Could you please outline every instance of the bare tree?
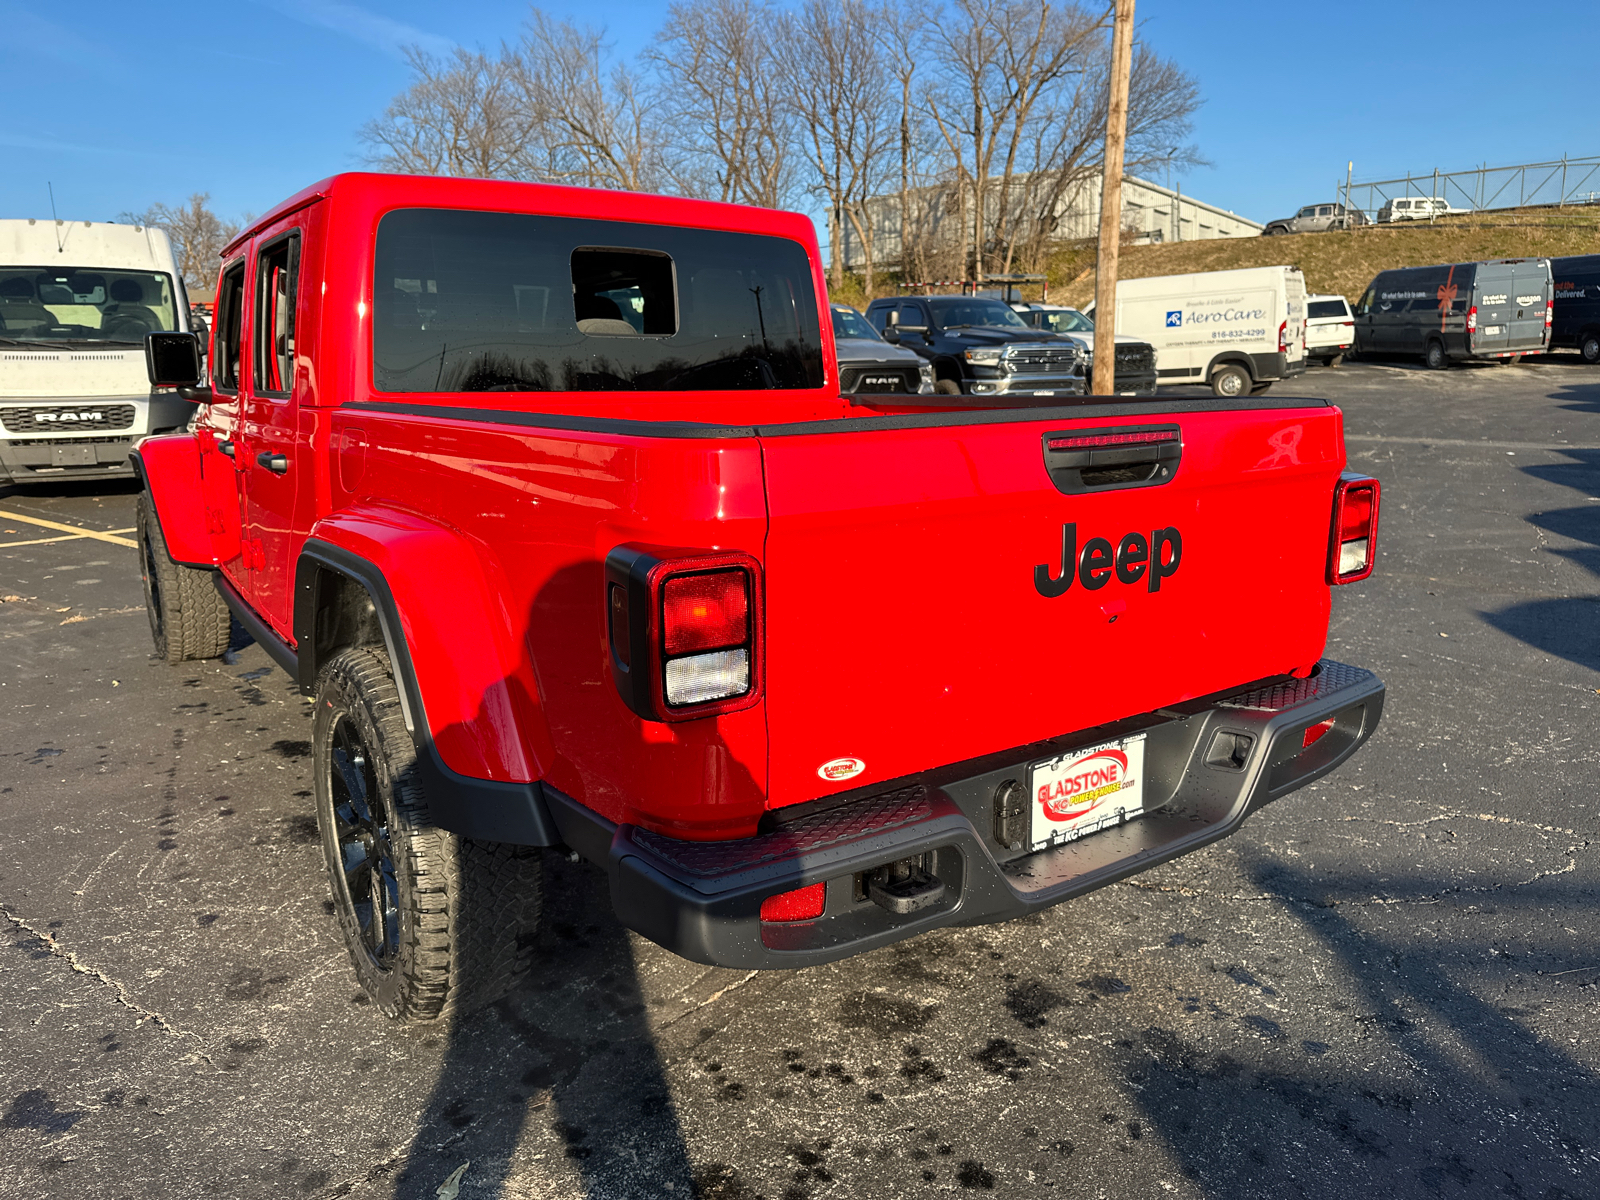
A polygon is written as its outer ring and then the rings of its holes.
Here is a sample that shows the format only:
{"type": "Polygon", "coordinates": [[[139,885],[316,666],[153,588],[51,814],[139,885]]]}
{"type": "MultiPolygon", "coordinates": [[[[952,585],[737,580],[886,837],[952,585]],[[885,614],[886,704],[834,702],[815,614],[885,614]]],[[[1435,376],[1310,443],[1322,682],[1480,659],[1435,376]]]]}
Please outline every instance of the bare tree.
{"type": "Polygon", "coordinates": [[[239,224],[221,221],[209,208],[210,193],[192,193],[185,205],[175,207],[162,203],[155,204],[142,213],[123,213],[121,219],[137,224],[164,228],[172,242],[180,273],[187,289],[197,297],[208,295],[213,289],[222,249],[240,233],[239,224]]]}
{"type": "Polygon", "coordinates": [[[527,24],[516,66],[516,79],[522,90],[533,158],[526,167],[533,174],[544,168],[543,178],[586,185],[633,190],[659,190],[666,182],[657,110],[639,73],[623,64],[608,65],[602,33],[551,19],[535,8],[527,24]]]}
{"type": "MultiPolygon", "coordinates": [[[[1103,0],[955,0],[944,10],[888,0],[807,0],[798,12],[783,13],[772,0],[676,0],[650,49],[635,63],[616,62],[599,32],[532,11],[519,41],[494,53],[459,50],[443,58],[410,49],[413,82],[361,133],[371,163],[389,170],[563,182],[638,190],[669,191],[778,208],[809,192],[825,206],[834,287],[842,281],[844,247],[854,241],[864,253],[868,294],[897,220],[899,269],[906,280],[1041,267],[1062,216],[1079,206],[1100,169],[1110,51],[1103,0]]],[[[1187,140],[1199,96],[1193,79],[1145,46],[1137,46],[1132,67],[1126,170],[1160,161],[1199,162],[1187,140]]]]}
{"type": "Polygon", "coordinates": [[[785,19],[782,33],[789,49],[789,95],[813,176],[809,189],[825,198],[828,208],[831,285],[837,290],[843,283],[845,226],[847,220],[863,251],[865,288],[869,296],[873,291],[874,230],[864,206],[883,181],[884,160],[896,137],[892,93],[882,45],[872,35],[872,14],[862,0],[809,0],[798,15],[785,19]]]}
{"type": "Polygon", "coordinates": [[[722,200],[781,208],[793,193],[792,124],[785,88],[787,73],[779,69],[772,33],[782,25],[768,0],[682,0],[673,4],[647,60],[655,72],[665,120],[675,134],[675,172],[681,190],[722,200]]]}
{"type": "Polygon", "coordinates": [[[1021,155],[1039,118],[1057,107],[1070,112],[1075,105],[1052,105],[1061,91],[1074,92],[1073,83],[1085,74],[1106,16],[1092,15],[1073,3],[1057,4],[1042,0],[957,0],[952,18],[931,26],[943,43],[943,78],[926,93],[930,111],[962,174],[963,144],[970,156],[972,267],[977,276],[985,271],[991,252],[1002,252],[1011,222],[1010,193],[1021,155]]]}
{"type": "Polygon", "coordinates": [[[401,172],[492,178],[532,178],[526,153],[530,145],[530,121],[519,82],[520,72],[515,50],[503,49],[499,57],[458,49],[446,59],[433,56],[415,46],[404,51],[415,78],[411,86],[392,101],[382,117],[366,124],[358,136],[369,148],[368,161],[382,169],[401,172]]]}

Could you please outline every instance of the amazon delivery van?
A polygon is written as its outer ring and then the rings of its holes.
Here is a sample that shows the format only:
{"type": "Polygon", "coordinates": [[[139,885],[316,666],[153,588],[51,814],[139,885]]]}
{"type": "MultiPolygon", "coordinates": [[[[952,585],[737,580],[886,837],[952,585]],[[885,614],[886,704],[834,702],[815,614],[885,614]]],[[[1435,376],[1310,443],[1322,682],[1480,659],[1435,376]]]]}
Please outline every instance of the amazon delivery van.
{"type": "Polygon", "coordinates": [[[1265,391],[1272,383],[1302,374],[1306,368],[1305,346],[1306,288],[1301,269],[1289,265],[1122,280],[1117,283],[1116,333],[1138,337],[1154,346],[1159,384],[1207,383],[1216,395],[1230,397],[1265,391]]]}
{"type": "Polygon", "coordinates": [[[189,306],[167,234],[158,228],[103,222],[40,219],[0,219],[0,482],[130,475],[129,450],[144,435],[183,428],[195,410],[171,389],[152,389],[145,368],[144,337],[148,332],[189,329],[189,306]]]}

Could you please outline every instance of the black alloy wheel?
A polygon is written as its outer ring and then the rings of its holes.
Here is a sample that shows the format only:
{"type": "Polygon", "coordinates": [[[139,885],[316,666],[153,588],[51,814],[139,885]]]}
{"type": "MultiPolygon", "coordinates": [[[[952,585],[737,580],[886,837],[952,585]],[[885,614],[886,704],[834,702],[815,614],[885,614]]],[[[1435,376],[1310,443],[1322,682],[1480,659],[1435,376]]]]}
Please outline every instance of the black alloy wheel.
{"type": "Polygon", "coordinates": [[[531,969],[542,894],[542,852],[534,847],[473,840],[441,828],[434,816],[418,769],[416,745],[405,724],[398,687],[387,656],[376,646],[338,651],[319,674],[312,731],[315,805],[335,917],[358,981],[378,1011],[399,1021],[418,1022],[464,1013],[505,996],[531,969]]]}
{"type": "Polygon", "coordinates": [[[339,877],[333,881],[338,903],[347,905],[359,934],[359,944],[379,972],[392,971],[399,948],[399,892],[387,812],[372,765],[372,754],[348,713],[340,713],[333,723],[328,768],[333,830],[342,870],[339,877]]]}
{"type": "Polygon", "coordinates": [[[140,521],[138,534],[143,591],[152,638],[160,655],[166,657],[165,621],[162,600],[162,593],[153,531],[156,527],[153,522],[140,521]]]}

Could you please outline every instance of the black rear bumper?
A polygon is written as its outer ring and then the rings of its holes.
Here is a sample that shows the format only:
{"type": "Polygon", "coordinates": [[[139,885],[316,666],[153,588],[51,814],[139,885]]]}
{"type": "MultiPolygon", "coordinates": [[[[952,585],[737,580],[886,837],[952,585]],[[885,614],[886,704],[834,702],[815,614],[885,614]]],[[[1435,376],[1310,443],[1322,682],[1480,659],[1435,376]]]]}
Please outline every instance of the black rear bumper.
{"type": "Polygon", "coordinates": [[[615,910],[623,924],[692,961],[746,969],[800,967],[833,961],[939,927],[997,922],[1046,908],[1195,850],[1235,831],[1250,813],[1338,767],[1370,736],[1381,716],[1385,685],[1369,671],[1325,660],[1310,679],[1275,681],[1223,698],[1211,698],[937,770],[861,794],[829,798],[827,809],[804,805],[753,838],[721,842],[685,842],[632,826],[614,826],[547,786],[545,798],[566,843],[608,871],[615,910]],[[997,790],[1009,780],[1027,785],[1029,763],[1139,732],[1145,733],[1146,814],[1140,818],[1034,854],[1008,849],[995,839],[994,803],[997,790]],[[942,896],[918,911],[898,916],[866,895],[863,879],[880,867],[913,858],[943,885],[942,896]],[[826,884],[824,912],[812,921],[764,922],[758,916],[763,899],[820,882],[826,884]],[[1305,730],[1332,719],[1332,728],[1307,747],[1305,730]]]}

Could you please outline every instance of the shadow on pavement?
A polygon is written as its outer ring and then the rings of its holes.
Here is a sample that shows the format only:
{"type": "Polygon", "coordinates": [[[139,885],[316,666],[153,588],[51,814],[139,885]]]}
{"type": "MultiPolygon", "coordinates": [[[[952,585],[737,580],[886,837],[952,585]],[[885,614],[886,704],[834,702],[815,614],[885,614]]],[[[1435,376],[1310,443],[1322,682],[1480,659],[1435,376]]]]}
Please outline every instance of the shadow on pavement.
{"type": "MultiPolygon", "coordinates": [[[[696,1194],[689,1162],[634,970],[628,935],[612,916],[606,880],[597,869],[545,854],[545,908],[539,952],[529,983],[490,1009],[456,1021],[444,1032],[448,1047],[395,1187],[397,1200],[434,1200],[438,1186],[461,1164],[472,1163],[460,1187],[462,1198],[502,1196],[514,1166],[521,1175],[531,1163],[514,1160],[520,1144],[536,1148],[543,1139],[527,1137],[532,1126],[543,1122],[555,1136],[555,1144],[582,1178],[582,1193],[592,1197],[696,1194]]],[[[403,1035],[425,1042],[442,1031],[421,1028],[403,1035]]],[[[556,1164],[542,1170],[559,1176],[564,1171],[556,1164]]]]}
{"type": "Polygon", "coordinates": [[[136,496],[141,489],[137,480],[130,476],[104,479],[64,480],[50,482],[30,481],[21,483],[0,479],[0,498],[10,497],[39,499],[46,498],[72,498],[110,496],[136,496]]]}
{"type": "MultiPolygon", "coordinates": [[[[438,1184],[463,1162],[473,1162],[462,1197],[501,1196],[530,1122],[545,1122],[582,1178],[587,1197],[729,1196],[720,1163],[691,1168],[634,964],[631,936],[613,914],[608,878],[601,869],[547,852],[538,960],[528,983],[506,1000],[449,1028],[444,1060],[395,1193],[402,1200],[432,1200],[438,1184]]],[[[584,782],[597,790],[609,785],[593,744],[615,736],[614,746],[625,746],[637,720],[622,708],[599,648],[605,644],[602,565],[582,560],[559,569],[543,584],[531,607],[519,642],[527,659],[501,681],[504,697],[527,731],[547,712],[561,711],[548,727],[557,752],[590,764],[584,782]],[[548,687],[566,687],[557,706],[535,691],[535,660],[548,687]]],[[[686,762],[705,763],[702,743],[716,734],[680,726],[670,745],[653,745],[643,782],[666,789],[650,772],[684,772],[686,762]]],[[[719,769],[695,779],[715,804],[759,794],[760,786],[732,756],[723,756],[719,769]]],[[[496,704],[487,696],[468,738],[495,726],[496,704]]]]}
{"type": "MultiPolygon", "coordinates": [[[[1140,1103],[1189,1177],[1215,1197],[1406,1195],[1503,1196],[1564,1200],[1592,1197],[1600,1161],[1600,1077],[1516,1020],[1534,1010],[1494,1006],[1483,997],[1504,981],[1485,979],[1472,991],[1437,961],[1445,953],[1466,962],[1459,974],[1532,974],[1487,945],[1451,938],[1446,946],[1359,928],[1347,905],[1369,900],[1380,884],[1352,877],[1331,881],[1273,861],[1258,861],[1248,878],[1277,901],[1271,909],[1281,919],[1297,919],[1331,956],[1339,987],[1359,997],[1354,1008],[1334,1000],[1329,1026],[1298,1042],[1271,1015],[1280,1006],[1273,988],[1237,969],[1228,973],[1255,994],[1240,993],[1242,1013],[1202,1012],[1200,998],[1178,997],[1198,1019],[1235,1020],[1267,1043],[1260,1068],[1202,1048],[1192,1039],[1193,1022],[1151,1028],[1124,1046],[1128,1078],[1140,1103]],[[1441,1152],[1440,1146],[1476,1145],[1477,1151],[1441,1152]],[[1366,1065],[1382,1056],[1381,1073],[1366,1065]]],[[[1576,888],[1546,881],[1542,886],[1492,891],[1483,908],[1501,925],[1538,937],[1539,919],[1557,906],[1593,903],[1576,888]]],[[[1443,880],[1413,880],[1407,889],[1413,902],[1431,902],[1458,885],[1443,880]]],[[[1382,885],[1386,903],[1401,900],[1382,885]]]]}
{"type": "MultiPolygon", "coordinates": [[[[1600,597],[1575,596],[1529,601],[1481,615],[1488,624],[1544,652],[1600,671],[1600,597]]],[[[1600,502],[1589,498],[1600,495],[1600,448],[1562,448],[1567,461],[1523,466],[1526,475],[1576,491],[1584,499],[1576,507],[1538,512],[1525,518],[1536,528],[1580,544],[1576,547],[1546,548],[1548,552],[1573,562],[1600,579],[1600,502]]],[[[1600,372],[1596,373],[1597,382],[1561,387],[1550,396],[1569,412],[1600,413],[1600,372]]]]}

